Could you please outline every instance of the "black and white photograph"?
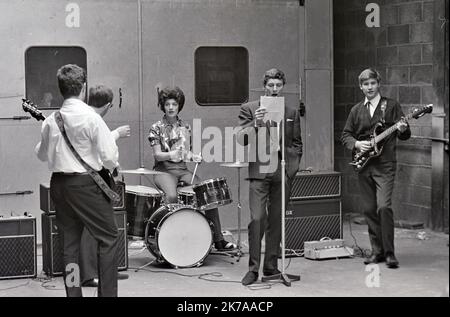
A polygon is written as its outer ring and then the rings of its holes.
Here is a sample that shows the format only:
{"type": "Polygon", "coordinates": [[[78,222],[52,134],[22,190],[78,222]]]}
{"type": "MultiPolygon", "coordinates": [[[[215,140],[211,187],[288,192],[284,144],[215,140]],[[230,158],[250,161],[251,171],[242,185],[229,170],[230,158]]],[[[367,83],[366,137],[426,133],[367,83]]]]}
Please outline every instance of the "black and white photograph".
{"type": "Polygon", "coordinates": [[[166,311],[205,314],[224,312],[279,312],[287,307],[298,309],[301,298],[449,298],[449,0],[0,0],[0,280],[0,298],[110,297],[147,298],[153,303],[168,303],[166,311]]]}

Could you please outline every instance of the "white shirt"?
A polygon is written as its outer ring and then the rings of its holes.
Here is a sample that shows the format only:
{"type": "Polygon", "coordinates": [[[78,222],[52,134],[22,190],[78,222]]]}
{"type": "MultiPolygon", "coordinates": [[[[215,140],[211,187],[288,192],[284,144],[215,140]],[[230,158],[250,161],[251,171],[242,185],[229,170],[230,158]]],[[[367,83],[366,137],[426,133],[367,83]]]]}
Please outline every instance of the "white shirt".
{"type": "MultiPolygon", "coordinates": [[[[118,159],[119,155],[117,146],[113,135],[100,115],[95,112],[92,108],[77,98],[70,98],[65,100],[60,110],[64,123],[67,135],[73,146],[81,157],[96,171],[101,170],[102,166],[112,169],[118,166],[118,159]]],[[[43,123],[41,131],[41,142],[38,143],[35,149],[36,154],[41,161],[48,161],[49,170],[53,172],[78,173],[85,173],[86,169],[82,166],[73,154],[67,144],[58,127],[53,112],[43,123]]]]}
{"type": "Polygon", "coordinates": [[[366,96],[364,104],[367,105],[367,102],[370,102],[370,106],[369,109],[370,113],[370,117],[373,117],[373,115],[380,101],[381,97],[380,93],[379,95],[378,93],[377,96],[373,98],[373,99],[369,101],[366,96]]]}

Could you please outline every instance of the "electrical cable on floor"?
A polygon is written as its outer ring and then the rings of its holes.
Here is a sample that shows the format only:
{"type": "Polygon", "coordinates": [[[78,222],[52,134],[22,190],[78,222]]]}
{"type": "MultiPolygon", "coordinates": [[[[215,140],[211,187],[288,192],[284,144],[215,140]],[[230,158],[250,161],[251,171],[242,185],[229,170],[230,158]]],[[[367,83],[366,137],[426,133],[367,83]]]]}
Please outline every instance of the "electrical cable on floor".
{"type": "Polygon", "coordinates": [[[262,283],[258,283],[252,284],[247,286],[248,289],[254,291],[260,290],[271,289],[273,285],[278,284],[276,283],[270,282],[272,283],[266,282],[260,282],[262,283]]]}
{"type": "Polygon", "coordinates": [[[355,251],[353,256],[356,257],[363,257],[361,258],[369,257],[370,255],[370,250],[361,248],[358,244],[356,238],[353,234],[351,223],[352,219],[351,214],[349,217],[349,228],[350,234],[353,239],[355,244],[353,247],[353,248],[357,247],[355,248],[359,251],[357,252],[355,251]]]}
{"type": "Polygon", "coordinates": [[[15,289],[26,286],[28,286],[30,282],[29,280],[28,282],[18,285],[10,287],[4,288],[0,288],[0,291],[3,291],[15,289]]]}
{"type": "Polygon", "coordinates": [[[285,251],[290,251],[288,252],[292,253],[293,256],[299,257],[303,257],[304,255],[304,250],[302,249],[300,250],[288,249],[285,251]]]}
{"type": "Polygon", "coordinates": [[[46,285],[49,283],[55,280],[55,279],[50,277],[44,276],[41,275],[31,279],[25,283],[11,287],[5,288],[0,288],[0,291],[9,290],[27,286],[29,285],[31,281],[34,281],[40,283],[42,284],[40,286],[47,290],[65,290],[61,288],[58,289],[56,285],[46,285]]]}
{"type": "Polygon", "coordinates": [[[48,283],[56,281],[57,280],[53,277],[50,277],[45,275],[41,275],[37,277],[32,280],[41,283],[41,285],[40,286],[47,290],[52,290],[63,291],[66,289],[62,288],[57,288],[57,286],[55,285],[48,285],[48,283]]]}
{"type": "Polygon", "coordinates": [[[216,280],[212,280],[204,278],[206,276],[222,277],[224,275],[223,274],[219,272],[215,272],[196,274],[185,274],[177,272],[174,272],[162,270],[155,270],[144,268],[138,268],[130,267],[129,269],[141,270],[148,271],[154,273],[164,273],[178,275],[184,277],[196,277],[203,280],[213,282],[222,282],[237,283],[241,283],[240,281],[236,281],[216,280]]]}
{"type": "Polygon", "coordinates": [[[286,267],[285,268],[286,271],[289,267],[291,263],[292,259],[293,258],[289,258],[289,261],[286,267]]]}

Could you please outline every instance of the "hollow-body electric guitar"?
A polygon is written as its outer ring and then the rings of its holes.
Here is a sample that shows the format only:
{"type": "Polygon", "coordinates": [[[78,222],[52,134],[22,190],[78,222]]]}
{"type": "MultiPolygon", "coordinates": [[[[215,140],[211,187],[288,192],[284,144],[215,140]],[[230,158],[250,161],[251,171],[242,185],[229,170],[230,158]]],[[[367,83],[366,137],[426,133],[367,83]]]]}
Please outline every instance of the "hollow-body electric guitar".
{"type": "Polygon", "coordinates": [[[372,134],[368,140],[371,144],[370,149],[365,151],[360,151],[354,148],[352,155],[353,160],[349,164],[353,166],[356,171],[359,172],[363,169],[372,158],[378,157],[382,153],[383,147],[383,141],[389,136],[396,131],[398,127],[401,122],[406,122],[411,119],[417,119],[428,113],[432,113],[433,105],[429,104],[420,108],[414,109],[412,113],[409,114],[400,120],[390,127],[383,131],[383,125],[381,122],[377,123],[374,129],[372,134]]]}

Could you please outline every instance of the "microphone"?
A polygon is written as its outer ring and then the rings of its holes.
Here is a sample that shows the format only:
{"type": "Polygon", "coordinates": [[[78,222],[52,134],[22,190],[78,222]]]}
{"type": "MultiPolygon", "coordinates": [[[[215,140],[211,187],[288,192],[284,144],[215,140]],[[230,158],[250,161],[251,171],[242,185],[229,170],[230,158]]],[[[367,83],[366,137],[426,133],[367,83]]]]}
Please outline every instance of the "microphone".
{"type": "Polygon", "coordinates": [[[123,89],[119,88],[119,107],[120,109],[122,105],[122,101],[123,97],[122,94],[122,90],[123,89]]]}

